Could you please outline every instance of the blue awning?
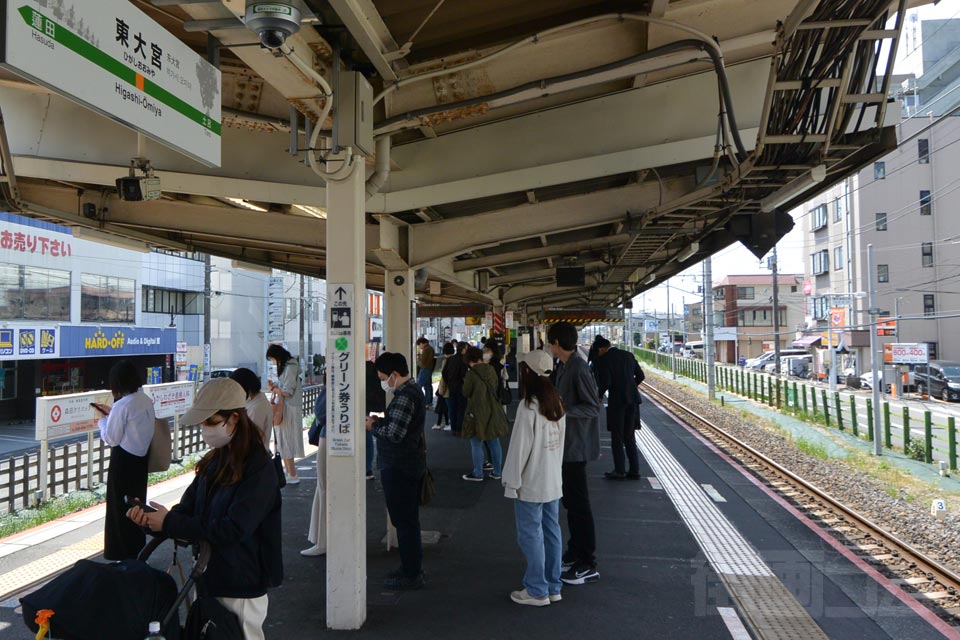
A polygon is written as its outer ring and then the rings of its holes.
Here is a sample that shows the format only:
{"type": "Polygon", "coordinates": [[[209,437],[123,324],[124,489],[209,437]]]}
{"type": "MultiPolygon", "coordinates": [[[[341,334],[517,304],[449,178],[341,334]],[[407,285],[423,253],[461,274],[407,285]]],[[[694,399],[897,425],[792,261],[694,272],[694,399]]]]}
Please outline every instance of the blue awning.
{"type": "Polygon", "coordinates": [[[818,346],[821,340],[821,336],[816,335],[814,336],[805,336],[794,341],[791,345],[791,347],[796,348],[809,348],[813,347],[818,346]]]}

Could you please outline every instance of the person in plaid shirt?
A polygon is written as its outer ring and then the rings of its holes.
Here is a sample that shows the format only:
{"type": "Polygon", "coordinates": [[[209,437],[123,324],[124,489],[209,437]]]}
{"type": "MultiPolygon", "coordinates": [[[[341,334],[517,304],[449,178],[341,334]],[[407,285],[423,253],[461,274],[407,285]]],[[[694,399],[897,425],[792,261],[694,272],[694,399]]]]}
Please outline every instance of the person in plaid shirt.
{"type": "Polygon", "coordinates": [[[367,417],[366,428],[377,438],[378,466],[389,516],[396,528],[402,568],[390,574],[384,584],[387,590],[415,590],[423,587],[421,532],[419,518],[419,504],[421,488],[426,470],[426,452],[424,439],[425,405],[422,390],[411,377],[406,358],[401,354],[387,352],[378,357],[375,363],[377,373],[384,391],[393,395],[383,418],[367,417]]]}

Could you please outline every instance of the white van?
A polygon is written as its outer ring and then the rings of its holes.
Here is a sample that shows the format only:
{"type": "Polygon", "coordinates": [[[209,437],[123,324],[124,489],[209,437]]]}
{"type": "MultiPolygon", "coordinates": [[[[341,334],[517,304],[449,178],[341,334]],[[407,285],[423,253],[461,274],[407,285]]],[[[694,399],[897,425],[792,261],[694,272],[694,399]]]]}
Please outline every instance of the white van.
{"type": "Polygon", "coordinates": [[[683,350],[681,356],[689,358],[696,358],[703,359],[704,355],[704,341],[692,341],[684,344],[683,350]]]}

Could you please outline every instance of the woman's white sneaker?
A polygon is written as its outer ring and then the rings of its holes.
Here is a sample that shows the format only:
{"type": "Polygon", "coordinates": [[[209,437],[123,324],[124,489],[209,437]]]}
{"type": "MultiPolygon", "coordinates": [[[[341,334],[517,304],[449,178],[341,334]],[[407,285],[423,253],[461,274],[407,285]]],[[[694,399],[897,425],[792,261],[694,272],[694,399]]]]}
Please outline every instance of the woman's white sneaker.
{"type": "Polygon", "coordinates": [[[537,598],[532,596],[524,589],[511,592],[510,597],[512,601],[518,604],[539,607],[550,605],[551,601],[549,597],[537,598]]]}

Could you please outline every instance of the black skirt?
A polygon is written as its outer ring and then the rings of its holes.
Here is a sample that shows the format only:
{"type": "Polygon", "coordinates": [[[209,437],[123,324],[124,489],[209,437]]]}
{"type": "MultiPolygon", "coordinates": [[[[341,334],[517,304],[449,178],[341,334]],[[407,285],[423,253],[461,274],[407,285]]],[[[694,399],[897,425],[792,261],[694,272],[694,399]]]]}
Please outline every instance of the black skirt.
{"type": "Polygon", "coordinates": [[[145,543],[145,531],[126,517],[128,508],[124,501],[124,495],[145,501],[147,484],[147,456],[139,457],[125,451],[119,446],[111,447],[110,464],[108,474],[106,500],[106,513],[104,533],[104,557],[109,560],[135,559],[145,543]]]}

